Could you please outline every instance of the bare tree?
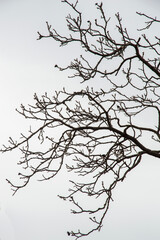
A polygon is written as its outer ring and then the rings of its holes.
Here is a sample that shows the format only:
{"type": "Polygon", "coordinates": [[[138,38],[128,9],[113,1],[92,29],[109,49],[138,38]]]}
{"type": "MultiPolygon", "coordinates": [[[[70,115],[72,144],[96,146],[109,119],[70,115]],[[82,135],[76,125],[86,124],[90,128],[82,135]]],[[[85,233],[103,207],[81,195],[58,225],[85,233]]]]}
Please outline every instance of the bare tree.
{"type": "Polygon", "coordinates": [[[100,15],[99,20],[82,23],[82,14],[77,8],[78,0],[75,5],[66,0],[62,0],[70,7],[76,17],[66,16],[67,25],[70,32],[69,36],[64,36],[59,33],[47,23],[48,35],[43,35],[38,32],[39,38],[52,38],[60,43],[60,47],[77,42],[86,53],[85,57],[81,55],[79,59],[75,59],[66,67],[55,66],[61,71],[68,69],[73,71],[72,77],[80,77],[83,83],[95,77],[99,83],[101,78],[106,79],[106,86],[98,89],[88,87],[80,91],[71,93],[64,89],[50,98],[46,92],[42,97],[34,96],[35,105],[22,106],[18,112],[28,119],[39,122],[39,127],[35,130],[30,129],[28,135],[21,134],[20,142],[9,138],[9,146],[3,146],[2,152],[10,151],[19,148],[23,157],[19,163],[26,170],[19,174],[21,181],[18,186],[9,180],[14,192],[26,186],[34,175],[41,174],[43,180],[48,180],[56,176],[65,164],[68,172],[75,172],[71,176],[71,186],[67,196],[59,196],[63,199],[71,201],[74,206],[73,214],[84,213],[88,215],[92,223],[88,232],[76,231],[70,231],[66,233],[76,239],[88,235],[94,231],[101,229],[103,220],[111,202],[113,190],[119,182],[123,181],[129,172],[137,166],[146,155],[156,158],[160,158],[160,72],[160,38],[149,31],[153,25],[160,23],[160,20],[141,13],[136,14],[147,19],[146,25],[137,31],[136,38],[132,37],[124,27],[119,12],[115,16],[117,22],[116,29],[116,34],[112,33],[113,27],[110,28],[110,19],[106,18],[102,3],[96,5],[100,15]],[[150,122],[145,121],[148,114],[153,116],[150,122]],[[84,201],[87,197],[88,205],[84,205],[84,201]]]}

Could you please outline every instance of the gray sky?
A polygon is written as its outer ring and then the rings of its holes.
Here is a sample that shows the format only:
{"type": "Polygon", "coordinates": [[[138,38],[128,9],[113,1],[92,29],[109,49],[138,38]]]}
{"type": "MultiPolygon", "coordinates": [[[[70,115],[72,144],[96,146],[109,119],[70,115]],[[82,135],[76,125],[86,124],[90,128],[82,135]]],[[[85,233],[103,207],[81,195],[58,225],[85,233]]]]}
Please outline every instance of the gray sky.
{"type": "MultiPolygon", "coordinates": [[[[60,73],[53,67],[56,63],[64,65],[78,55],[75,50],[72,54],[70,48],[59,48],[57,43],[51,40],[46,40],[36,41],[38,30],[42,33],[46,33],[46,27],[45,22],[47,21],[62,32],[65,31],[65,17],[70,11],[66,4],[62,4],[60,0],[0,0],[0,81],[1,85],[0,92],[0,106],[1,110],[0,129],[0,144],[6,143],[9,136],[18,137],[20,132],[27,131],[28,123],[24,122],[23,118],[14,111],[22,103],[32,103],[33,95],[36,91],[40,95],[47,91],[51,94],[56,90],[60,89],[64,86],[69,89],[74,90],[80,88],[79,80],[74,79],[70,80],[67,79],[67,72],[60,73]]],[[[79,225],[88,223],[81,217],[76,217],[70,214],[70,205],[57,198],[56,194],[61,194],[65,191],[66,183],[65,175],[62,173],[55,179],[48,182],[40,183],[33,180],[27,188],[20,191],[13,197],[11,197],[11,191],[5,180],[7,178],[16,179],[16,174],[18,170],[16,163],[20,157],[18,152],[11,153],[1,155],[0,162],[0,240],[32,240],[36,239],[41,240],[67,240],[66,230],[77,229],[79,225]]],[[[155,159],[144,159],[142,163],[129,175],[125,182],[119,185],[116,190],[114,196],[114,201],[104,221],[104,226],[101,232],[93,234],[85,239],[88,240],[106,239],[115,240],[135,240],[139,239],[152,240],[160,240],[160,230],[159,226],[160,218],[160,189],[159,185],[160,179],[160,162],[155,159]]],[[[136,11],[144,12],[150,15],[160,17],[160,2],[157,0],[136,0],[132,1],[122,0],[103,0],[108,16],[112,16],[119,11],[125,23],[131,31],[138,26],[143,26],[143,20],[135,16],[136,11]]],[[[80,7],[84,12],[85,17],[96,18],[96,11],[94,5],[95,0],[80,0],[80,7]]]]}

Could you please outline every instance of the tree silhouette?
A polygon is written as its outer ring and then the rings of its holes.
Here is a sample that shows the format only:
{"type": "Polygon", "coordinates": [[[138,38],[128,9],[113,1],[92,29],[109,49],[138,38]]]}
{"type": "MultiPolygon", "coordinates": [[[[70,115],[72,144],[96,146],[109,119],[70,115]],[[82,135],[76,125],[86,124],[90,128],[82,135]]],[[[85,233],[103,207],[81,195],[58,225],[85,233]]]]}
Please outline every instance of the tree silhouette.
{"type": "Polygon", "coordinates": [[[112,32],[113,28],[110,24],[110,18],[106,18],[102,3],[96,5],[99,12],[99,20],[82,22],[82,14],[78,9],[78,0],[74,5],[67,0],[63,0],[77,16],[73,17],[69,14],[66,19],[69,32],[69,36],[60,35],[47,21],[48,35],[43,35],[38,32],[38,39],[51,38],[59,42],[63,46],[77,42],[86,54],[74,59],[67,67],[60,67],[56,63],[55,67],[62,71],[69,69],[74,73],[71,77],[80,77],[83,83],[95,77],[101,86],[100,79],[106,79],[106,85],[96,89],[89,87],[76,92],[69,92],[65,89],[55,93],[53,97],[49,97],[47,93],[40,97],[35,94],[34,98],[35,104],[26,106],[21,105],[21,109],[17,111],[26,118],[37,121],[38,128],[34,130],[30,129],[28,135],[21,134],[20,142],[9,138],[9,146],[3,145],[2,152],[10,151],[19,148],[22,153],[23,158],[18,164],[22,165],[25,170],[19,176],[21,181],[19,186],[8,180],[12,187],[14,192],[26,186],[34,175],[41,174],[43,180],[48,180],[57,175],[64,164],[71,175],[71,187],[67,196],[59,196],[63,199],[71,201],[74,207],[73,214],[87,213],[92,223],[90,228],[86,233],[80,230],[67,232],[68,236],[73,236],[77,239],[101,229],[103,220],[111,202],[113,190],[119,182],[123,181],[129,172],[137,166],[146,155],[156,158],[160,158],[160,85],[160,73],[159,69],[160,63],[160,38],[153,35],[153,31],[149,32],[154,24],[158,24],[160,21],[142,13],[137,12],[138,16],[147,18],[145,26],[138,30],[135,38],[131,36],[123,25],[122,20],[118,12],[115,16],[117,22],[116,29],[116,34],[112,32]],[[152,115],[150,123],[145,119],[152,115]],[[84,199],[88,200],[88,205],[84,206],[84,199]]]}

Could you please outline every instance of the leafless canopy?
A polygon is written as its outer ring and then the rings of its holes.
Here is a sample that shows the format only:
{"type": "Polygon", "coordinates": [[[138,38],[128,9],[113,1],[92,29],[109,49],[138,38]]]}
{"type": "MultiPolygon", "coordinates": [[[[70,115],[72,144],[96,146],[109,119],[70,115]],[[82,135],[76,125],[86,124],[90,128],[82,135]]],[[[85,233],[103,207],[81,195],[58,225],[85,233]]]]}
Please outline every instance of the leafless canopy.
{"type": "Polygon", "coordinates": [[[47,180],[56,176],[64,165],[70,172],[74,172],[77,177],[70,173],[72,177],[71,182],[72,186],[67,196],[59,196],[73,203],[74,207],[73,214],[87,213],[92,223],[87,233],[80,230],[67,232],[69,236],[73,236],[77,239],[100,229],[112,198],[112,193],[118,182],[123,181],[128,173],[137,166],[145,155],[160,158],[160,72],[160,38],[153,33],[152,27],[159,23],[159,20],[138,12],[138,16],[144,17],[147,21],[143,27],[137,31],[137,35],[133,38],[124,27],[119,13],[115,14],[116,23],[116,35],[110,25],[111,18],[107,19],[102,4],[96,4],[100,17],[94,21],[82,22],[82,14],[78,9],[78,1],[75,5],[66,0],[63,0],[71,9],[75,17],[68,15],[66,19],[69,32],[69,36],[64,36],[59,33],[47,23],[48,35],[43,35],[38,32],[39,39],[50,38],[59,42],[61,47],[75,42],[80,44],[85,54],[74,60],[66,67],[55,66],[61,71],[68,69],[73,71],[72,77],[80,77],[83,83],[95,77],[101,83],[100,79],[106,80],[106,85],[98,89],[88,87],[77,92],[69,92],[64,89],[50,98],[47,93],[40,97],[34,95],[35,105],[26,107],[22,105],[18,112],[26,118],[37,122],[38,127],[34,132],[31,128],[27,136],[22,133],[20,141],[15,141],[10,137],[9,146],[5,145],[1,151],[4,152],[19,148],[23,156],[20,162],[24,169],[23,173],[19,173],[20,179],[20,184],[16,185],[8,180],[12,187],[14,192],[26,186],[34,175],[41,174],[42,180],[47,180]],[[89,202],[88,207],[83,205],[83,197],[89,202]],[[89,206],[92,201],[99,201],[99,205],[95,204],[89,206]],[[151,121],[147,121],[147,115],[151,116],[151,121]],[[97,63],[93,65],[93,57],[97,63]]]}

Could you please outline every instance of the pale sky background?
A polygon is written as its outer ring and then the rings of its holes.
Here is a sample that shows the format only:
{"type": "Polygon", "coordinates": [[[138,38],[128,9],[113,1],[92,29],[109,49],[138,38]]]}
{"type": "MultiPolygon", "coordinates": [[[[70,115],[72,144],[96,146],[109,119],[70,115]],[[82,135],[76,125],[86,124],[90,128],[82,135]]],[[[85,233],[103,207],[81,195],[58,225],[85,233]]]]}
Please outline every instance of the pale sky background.
{"type": "MultiPolygon", "coordinates": [[[[1,110],[0,127],[0,144],[7,143],[8,136],[18,137],[20,132],[27,131],[28,123],[20,116],[16,113],[15,108],[19,107],[21,103],[33,103],[33,93],[43,94],[46,91],[52,94],[55,90],[60,89],[64,86],[69,89],[73,90],[84,87],[79,85],[79,79],[67,80],[67,72],[60,73],[54,66],[56,64],[65,64],[71,60],[79,54],[80,49],[74,49],[73,53],[70,48],[59,48],[58,43],[49,39],[37,41],[37,32],[46,33],[46,20],[61,32],[65,31],[65,17],[70,11],[69,7],[58,0],[0,0],[0,106],[1,110]]],[[[66,179],[62,172],[57,178],[47,182],[39,183],[34,179],[28,187],[19,191],[14,197],[11,196],[12,192],[5,180],[7,178],[16,179],[17,168],[16,163],[19,159],[18,152],[0,155],[0,240],[64,240],[69,239],[66,233],[67,230],[76,230],[83,221],[86,224],[82,218],[78,216],[74,216],[70,214],[70,206],[58,198],[56,194],[62,194],[66,185],[66,179]]],[[[114,200],[104,221],[104,226],[100,233],[95,233],[83,239],[88,240],[118,240],[160,240],[160,161],[156,159],[143,159],[143,161],[128,177],[125,181],[118,186],[114,194],[114,200]]],[[[142,28],[144,19],[139,18],[134,15],[136,11],[144,12],[152,16],[156,16],[160,18],[160,0],[103,0],[108,16],[112,16],[119,11],[130,31],[138,26],[142,28]]],[[[80,0],[80,9],[84,11],[86,19],[90,16],[95,19],[97,12],[94,5],[95,0],[80,0]]],[[[93,84],[88,81],[88,85],[93,84]]]]}

